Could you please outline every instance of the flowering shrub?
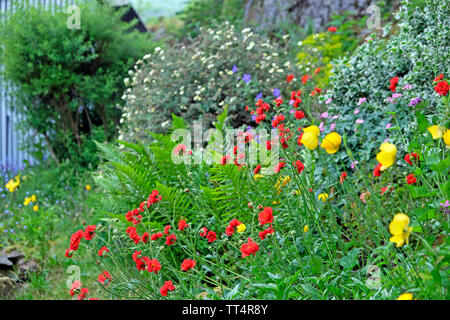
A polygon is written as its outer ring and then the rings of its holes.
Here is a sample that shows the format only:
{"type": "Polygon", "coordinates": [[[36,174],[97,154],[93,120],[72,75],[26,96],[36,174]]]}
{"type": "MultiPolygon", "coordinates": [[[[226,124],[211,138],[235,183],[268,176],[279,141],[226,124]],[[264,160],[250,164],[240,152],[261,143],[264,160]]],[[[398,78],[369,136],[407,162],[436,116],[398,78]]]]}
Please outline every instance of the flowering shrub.
{"type": "Polygon", "coordinates": [[[149,140],[148,131],[161,133],[169,130],[172,114],[182,116],[189,124],[194,120],[203,120],[203,127],[209,127],[224,107],[228,106],[229,121],[233,128],[252,121],[244,110],[246,103],[250,103],[262,92],[272,92],[285,79],[286,74],[295,73],[296,66],[288,62],[285,57],[286,53],[277,45],[254,33],[250,29],[238,30],[227,22],[214,29],[203,29],[200,35],[191,43],[164,49],[157,49],[155,54],[146,56],[138,61],[125,82],[129,87],[124,94],[125,104],[123,108],[122,128],[120,139],[126,141],[149,140]]]}

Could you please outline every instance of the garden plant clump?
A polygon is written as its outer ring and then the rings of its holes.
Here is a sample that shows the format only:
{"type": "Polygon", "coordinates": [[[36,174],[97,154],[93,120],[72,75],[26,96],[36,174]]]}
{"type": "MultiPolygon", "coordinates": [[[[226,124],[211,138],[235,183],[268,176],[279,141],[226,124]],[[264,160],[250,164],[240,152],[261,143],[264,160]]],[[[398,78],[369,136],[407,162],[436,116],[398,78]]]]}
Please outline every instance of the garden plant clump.
{"type": "MultiPolygon", "coordinates": [[[[265,299],[294,300],[317,299],[326,300],[373,299],[382,300],[449,299],[450,123],[448,52],[448,8],[436,0],[429,0],[417,9],[405,1],[400,10],[397,29],[386,40],[373,33],[356,49],[357,37],[344,26],[327,25],[323,31],[305,38],[294,54],[251,28],[242,29],[230,22],[205,23],[209,28],[188,27],[197,37],[171,47],[161,46],[139,59],[124,78],[122,115],[118,140],[114,142],[95,141],[101,164],[92,172],[71,171],[68,163],[45,178],[58,181],[56,188],[39,186],[39,172],[29,168],[22,174],[4,171],[0,195],[11,213],[2,217],[0,230],[8,235],[0,244],[6,246],[16,243],[47,248],[52,253],[40,255],[51,260],[50,275],[58,268],[75,267],[81,269],[78,277],[71,278],[62,286],[64,298],[78,300],[110,299],[195,300],[265,299]],[[46,245],[44,234],[59,240],[46,245]],[[20,234],[10,231],[14,223],[20,234]],[[46,221],[39,230],[36,221],[46,221]]],[[[33,279],[31,291],[24,288],[19,298],[42,291],[53,283],[45,277],[33,279]]]]}

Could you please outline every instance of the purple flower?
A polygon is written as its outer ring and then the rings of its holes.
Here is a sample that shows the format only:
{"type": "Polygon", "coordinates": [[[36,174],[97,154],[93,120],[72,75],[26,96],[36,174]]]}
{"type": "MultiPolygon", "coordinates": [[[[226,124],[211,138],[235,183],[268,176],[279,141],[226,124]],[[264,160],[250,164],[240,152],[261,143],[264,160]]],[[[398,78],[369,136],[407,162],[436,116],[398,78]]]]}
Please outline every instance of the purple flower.
{"type": "Polygon", "coordinates": [[[251,75],[249,74],[244,74],[242,79],[245,83],[249,83],[251,80],[251,75]]]}
{"type": "Polygon", "coordinates": [[[281,93],[279,89],[277,88],[276,87],[273,91],[273,94],[275,98],[276,98],[280,97],[281,93]]]}
{"type": "Polygon", "coordinates": [[[232,72],[235,73],[238,71],[238,68],[235,64],[232,69],[232,72]]]}
{"type": "Polygon", "coordinates": [[[261,92],[256,96],[255,100],[259,100],[263,98],[263,93],[261,92]]]}
{"type": "Polygon", "coordinates": [[[415,106],[416,106],[423,100],[419,97],[418,97],[411,99],[411,100],[408,106],[410,107],[415,106]]]}

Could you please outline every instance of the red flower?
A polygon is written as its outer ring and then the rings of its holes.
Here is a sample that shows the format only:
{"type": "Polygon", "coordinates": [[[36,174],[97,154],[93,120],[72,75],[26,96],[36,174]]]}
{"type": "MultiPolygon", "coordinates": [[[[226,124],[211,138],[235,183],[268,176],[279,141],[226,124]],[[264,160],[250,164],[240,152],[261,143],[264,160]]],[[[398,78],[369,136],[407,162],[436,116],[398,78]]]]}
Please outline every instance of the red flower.
{"type": "Polygon", "coordinates": [[[107,281],[106,286],[108,286],[110,281],[111,281],[111,276],[108,271],[103,271],[98,277],[98,283],[99,281],[101,285],[105,285],[105,283],[108,279],[108,283],[107,281]]]}
{"type": "Polygon", "coordinates": [[[79,246],[80,243],[84,236],[85,232],[82,230],[78,230],[78,231],[73,234],[72,233],[70,247],[69,251],[74,251],[78,250],[79,246]]]}
{"type": "Polygon", "coordinates": [[[444,74],[441,73],[441,74],[434,79],[433,82],[437,82],[443,79],[444,78],[444,74]]]}
{"type": "Polygon", "coordinates": [[[146,264],[148,272],[154,272],[156,275],[161,268],[161,265],[157,259],[150,259],[146,257],[143,258],[146,264]]]}
{"type": "MultiPolygon", "coordinates": [[[[384,187],[380,189],[380,194],[383,195],[387,190],[388,192],[389,187],[384,187]]],[[[394,190],[393,189],[393,187],[391,187],[390,191],[394,190]]]]}
{"type": "Polygon", "coordinates": [[[289,74],[286,79],[286,80],[289,84],[294,78],[294,75],[293,74],[289,74]]]}
{"type": "Polygon", "coordinates": [[[165,281],[164,285],[160,288],[160,294],[163,296],[167,296],[168,292],[168,291],[172,291],[176,289],[175,288],[172,282],[173,281],[165,281]]]}
{"type": "Polygon", "coordinates": [[[163,233],[162,232],[158,232],[156,233],[151,235],[151,240],[154,241],[158,239],[163,237],[163,233]]]}
{"type": "Polygon", "coordinates": [[[281,114],[282,115],[277,115],[273,121],[272,120],[272,124],[273,128],[277,128],[280,122],[285,120],[285,116],[281,114]]]}
{"type": "Polygon", "coordinates": [[[228,163],[230,159],[230,155],[226,155],[222,157],[220,164],[223,165],[228,164],[228,163]]]}
{"type": "Polygon", "coordinates": [[[413,175],[415,174],[410,174],[406,176],[407,179],[407,183],[410,185],[416,183],[417,180],[415,176],[413,175]]]}
{"type": "Polygon", "coordinates": [[[232,226],[228,226],[225,231],[226,235],[231,236],[234,232],[234,228],[232,226]]]}
{"type": "Polygon", "coordinates": [[[255,121],[258,125],[261,121],[264,121],[266,117],[265,114],[260,115],[256,116],[255,121]]]}
{"type": "Polygon", "coordinates": [[[450,86],[449,85],[447,82],[448,81],[442,81],[438,82],[434,88],[434,89],[438,94],[442,96],[446,96],[448,94],[450,86]]]}
{"type": "Polygon", "coordinates": [[[294,166],[295,165],[298,172],[298,174],[302,174],[301,173],[304,169],[305,168],[303,163],[299,160],[298,160],[294,162],[294,166]]]}
{"type": "Polygon", "coordinates": [[[183,231],[186,228],[190,226],[186,223],[186,221],[185,220],[180,220],[178,226],[179,231],[183,231]]]}
{"type": "Polygon", "coordinates": [[[89,292],[90,291],[86,288],[81,288],[80,293],[77,298],[79,300],[83,300],[87,297],[86,296],[89,292]]]}
{"type": "Polygon", "coordinates": [[[164,227],[164,235],[167,235],[168,234],[171,227],[172,226],[168,225],[164,227]]]}
{"type": "Polygon", "coordinates": [[[334,26],[330,27],[328,29],[329,32],[337,32],[337,28],[334,26]]]}
{"type": "Polygon", "coordinates": [[[396,90],[396,87],[398,83],[399,79],[399,77],[394,77],[390,79],[390,84],[389,89],[393,92],[397,91],[396,90]]]}
{"type": "Polygon", "coordinates": [[[268,234],[273,234],[275,232],[273,228],[271,227],[273,226],[269,226],[269,228],[264,230],[260,232],[259,231],[259,236],[263,241],[268,234]]]}
{"type": "Polygon", "coordinates": [[[95,236],[95,232],[96,226],[94,225],[89,225],[91,226],[87,226],[85,230],[85,234],[84,236],[86,240],[90,240],[95,236]]]}
{"type": "Polygon", "coordinates": [[[80,289],[82,285],[81,281],[77,280],[72,283],[72,287],[69,293],[72,297],[73,296],[78,292],[79,292],[80,289]]]}
{"type": "Polygon", "coordinates": [[[316,75],[320,72],[321,68],[320,67],[316,69],[315,72],[316,75]]]}
{"type": "Polygon", "coordinates": [[[383,166],[382,165],[381,163],[377,163],[379,164],[374,168],[373,172],[373,176],[375,177],[379,177],[381,174],[381,170],[379,169],[383,166]]]}
{"type": "Polygon", "coordinates": [[[340,183],[343,183],[344,179],[347,177],[347,173],[346,172],[342,172],[344,173],[341,173],[340,179],[340,183]]]}
{"type": "Polygon", "coordinates": [[[153,190],[151,194],[149,196],[147,201],[148,205],[149,208],[150,204],[153,204],[157,202],[161,201],[162,197],[161,196],[157,190],[153,190]]]}
{"type": "Polygon", "coordinates": [[[306,84],[306,83],[311,76],[307,75],[304,75],[301,80],[302,82],[302,84],[306,84]]]}
{"type": "Polygon", "coordinates": [[[200,236],[205,237],[206,237],[208,229],[206,228],[208,227],[204,227],[201,229],[200,236]]]}
{"type": "Polygon", "coordinates": [[[209,242],[215,242],[213,241],[217,240],[217,236],[215,232],[213,231],[209,231],[207,234],[206,238],[207,238],[209,242]]]}
{"type": "Polygon", "coordinates": [[[135,251],[135,252],[132,256],[133,261],[136,263],[136,268],[139,270],[144,270],[145,268],[145,262],[140,258],[141,254],[141,251],[135,251]]]}
{"type": "Polygon", "coordinates": [[[263,211],[259,212],[259,216],[258,219],[261,225],[267,224],[271,224],[273,221],[273,209],[270,207],[265,207],[263,211]]]}
{"type": "Polygon", "coordinates": [[[181,270],[184,271],[188,271],[189,269],[193,269],[195,267],[196,263],[194,260],[189,259],[185,259],[182,263],[181,266],[181,270]]]}
{"type": "Polygon", "coordinates": [[[301,119],[305,118],[305,116],[304,112],[300,110],[296,110],[294,115],[296,119],[300,120],[301,119]]]}
{"type": "Polygon", "coordinates": [[[253,242],[251,238],[248,238],[248,242],[243,244],[240,249],[240,250],[242,253],[242,258],[246,258],[245,257],[250,255],[251,254],[255,255],[255,254],[259,249],[259,245],[258,247],[257,243],[253,242]]]}
{"type": "Polygon", "coordinates": [[[259,172],[261,168],[261,165],[257,165],[254,170],[254,174],[260,173],[259,172]]]}
{"type": "Polygon", "coordinates": [[[105,255],[104,254],[104,252],[109,252],[109,249],[105,246],[104,246],[98,251],[98,255],[101,256],[105,255]]]}
{"type": "Polygon", "coordinates": [[[417,162],[419,159],[419,157],[417,153],[409,153],[411,154],[407,154],[404,158],[404,159],[408,164],[413,165],[413,164],[411,160],[411,155],[417,162]]]}
{"type": "Polygon", "coordinates": [[[142,236],[142,238],[141,238],[144,243],[147,243],[150,237],[149,233],[145,232],[144,232],[142,236]]]}
{"type": "Polygon", "coordinates": [[[274,171],[275,173],[279,173],[282,168],[287,164],[283,162],[279,162],[276,166],[275,164],[274,171]]]}
{"type": "Polygon", "coordinates": [[[164,244],[169,245],[173,245],[175,242],[177,238],[176,238],[175,234],[173,234],[171,235],[166,237],[166,243],[164,244]]]}
{"type": "Polygon", "coordinates": [[[129,237],[133,240],[135,244],[139,243],[141,239],[137,233],[136,229],[137,228],[129,226],[126,231],[129,235],[129,237]]]}

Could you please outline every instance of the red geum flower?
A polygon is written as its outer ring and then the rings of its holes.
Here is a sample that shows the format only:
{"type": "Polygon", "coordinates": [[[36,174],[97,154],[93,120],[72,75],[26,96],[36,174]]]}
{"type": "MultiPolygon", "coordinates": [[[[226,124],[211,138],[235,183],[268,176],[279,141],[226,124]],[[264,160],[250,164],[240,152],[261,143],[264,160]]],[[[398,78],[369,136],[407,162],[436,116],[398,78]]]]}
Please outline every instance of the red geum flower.
{"type": "Polygon", "coordinates": [[[230,155],[226,155],[222,157],[220,164],[223,165],[228,164],[230,160],[230,155]]]}
{"type": "Polygon", "coordinates": [[[334,26],[330,27],[328,29],[329,32],[337,32],[337,28],[334,26]]]}
{"type": "Polygon", "coordinates": [[[163,233],[162,232],[158,232],[156,233],[151,235],[151,240],[154,241],[158,239],[163,237],[163,233]]]}
{"type": "Polygon", "coordinates": [[[86,227],[84,236],[86,240],[90,240],[95,236],[95,232],[96,226],[94,225],[90,225],[86,227]]]}
{"type": "Polygon", "coordinates": [[[72,233],[71,239],[69,251],[74,251],[78,250],[79,246],[80,243],[84,236],[85,232],[82,230],[78,230],[78,231],[73,234],[72,233]]]}
{"type": "Polygon", "coordinates": [[[304,75],[301,80],[302,82],[302,84],[306,84],[308,80],[311,76],[309,75],[304,75]]]}
{"type": "Polygon", "coordinates": [[[81,281],[77,280],[73,282],[72,285],[71,289],[69,293],[72,297],[73,296],[77,293],[78,293],[82,285],[81,281]]]}
{"type": "Polygon", "coordinates": [[[442,73],[436,77],[433,81],[433,82],[437,82],[443,79],[444,78],[444,74],[442,73]]]}
{"type": "Polygon", "coordinates": [[[208,231],[207,227],[202,227],[204,228],[201,228],[200,236],[205,237],[206,237],[208,231]]]}
{"type": "Polygon", "coordinates": [[[296,110],[294,114],[295,118],[299,120],[305,118],[305,116],[304,112],[300,110],[296,110]]]}
{"type": "Polygon", "coordinates": [[[273,228],[271,227],[273,226],[269,226],[269,228],[264,230],[260,232],[259,231],[259,236],[263,241],[268,234],[273,234],[275,232],[273,228]]]}
{"type": "Polygon", "coordinates": [[[434,88],[434,89],[438,94],[442,96],[446,96],[448,94],[450,87],[447,81],[442,81],[438,82],[434,88]]]}
{"type": "Polygon", "coordinates": [[[389,89],[393,92],[397,91],[396,90],[396,87],[398,83],[399,79],[399,77],[394,77],[390,79],[390,84],[389,89]]]}
{"type": "MultiPolygon", "coordinates": [[[[380,189],[380,194],[382,195],[387,191],[389,191],[389,185],[388,187],[384,187],[380,189]]],[[[391,187],[390,191],[394,190],[393,189],[393,187],[391,187]]]]}
{"type": "Polygon", "coordinates": [[[109,249],[105,246],[104,246],[98,251],[98,255],[101,256],[105,255],[104,254],[104,252],[109,252],[109,249]]]}
{"type": "Polygon", "coordinates": [[[246,258],[245,257],[250,255],[251,254],[255,255],[255,253],[259,250],[259,246],[250,238],[248,238],[248,242],[243,244],[242,245],[240,249],[240,250],[242,254],[242,258],[246,258]]]}
{"type": "Polygon", "coordinates": [[[142,238],[141,238],[144,243],[147,243],[150,238],[150,237],[149,233],[145,232],[144,232],[142,236],[142,238]]]}
{"type": "Polygon", "coordinates": [[[217,240],[217,236],[215,232],[213,231],[209,231],[207,234],[206,238],[207,238],[209,242],[215,242],[213,241],[217,240]]]}
{"type": "Polygon", "coordinates": [[[263,211],[259,212],[259,216],[258,219],[261,225],[267,224],[271,224],[273,221],[273,209],[270,207],[265,207],[263,211]]]}
{"type": "Polygon", "coordinates": [[[413,175],[415,174],[410,174],[406,176],[407,179],[407,183],[410,185],[416,183],[417,180],[415,176],[413,175]]]}
{"type": "Polygon", "coordinates": [[[166,243],[164,244],[171,246],[169,245],[173,245],[175,242],[177,238],[176,238],[175,234],[171,234],[171,235],[166,237],[166,243]]]}
{"type": "Polygon", "coordinates": [[[274,166],[274,171],[275,173],[279,173],[282,168],[287,164],[283,162],[279,162],[278,164],[274,166]]]}
{"type": "Polygon", "coordinates": [[[272,148],[272,142],[268,140],[266,140],[266,149],[270,151],[272,148]]]}
{"type": "Polygon", "coordinates": [[[278,114],[272,122],[272,126],[273,128],[277,128],[280,122],[285,120],[285,116],[281,114],[279,116],[278,114]]]}
{"type": "Polygon", "coordinates": [[[188,271],[189,269],[193,269],[195,267],[196,263],[194,260],[190,259],[186,259],[182,262],[181,266],[181,270],[184,271],[188,271]]]}
{"type": "Polygon", "coordinates": [[[86,296],[89,292],[90,291],[86,288],[81,288],[80,293],[77,298],[79,300],[83,300],[87,297],[86,296]]]}
{"type": "Polygon", "coordinates": [[[164,285],[160,288],[160,293],[162,296],[166,296],[168,295],[168,291],[172,291],[176,289],[175,288],[172,282],[173,281],[165,281],[164,285]]]}
{"type": "Polygon", "coordinates": [[[144,259],[148,272],[154,272],[156,275],[161,268],[161,265],[157,259],[150,259],[146,257],[142,258],[144,259]]]}
{"type": "Polygon", "coordinates": [[[103,271],[98,277],[98,281],[101,285],[105,285],[105,281],[106,282],[106,286],[108,286],[110,281],[111,281],[111,276],[108,271],[103,271]]]}
{"type": "Polygon", "coordinates": [[[261,168],[261,165],[257,165],[254,170],[254,174],[258,174],[261,168]]]}
{"type": "Polygon", "coordinates": [[[162,198],[159,194],[158,190],[153,190],[151,194],[149,196],[147,202],[149,208],[150,204],[153,204],[157,202],[160,202],[162,198]]]}
{"type": "Polygon", "coordinates": [[[346,172],[342,172],[340,178],[340,183],[343,183],[344,179],[347,177],[347,173],[346,172]]]}
{"type": "Polygon", "coordinates": [[[381,175],[381,171],[380,169],[382,166],[381,162],[380,164],[379,162],[375,168],[374,168],[373,172],[373,176],[375,177],[379,177],[381,175]]]}
{"type": "Polygon", "coordinates": [[[298,174],[302,174],[301,173],[305,168],[303,163],[299,160],[298,160],[294,162],[294,164],[297,170],[298,174]]]}
{"type": "Polygon", "coordinates": [[[183,231],[186,228],[190,226],[187,224],[185,220],[180,220],[178,224],[178,227],[179,231],[183,231]]]}
{"type": "Polygon", "coordinates": [[[170,225],[166,225],[164,228],[164,235],[167,235],[168,234],[171,227],[170,225]]]}
{"type": "Polygon", "coordinates": [[[321,69],[319,66],[315,71],[316,76],[320,71],[321,69]]]}
{"type": "Polygon", "coordinates": [[[413,157],[417,162],[419,159],[419,155],[416,153],[411,153],[406,155],[405,155],[404,159],[408,164],[413,165],[412,160],[411,162],[411,157],[413,157]]]}
{"type": "Polygon", "coordinates": [[[293,74],[289,74],[286,79],[286,80],[289,84],[295,77],[293,74]]]}

